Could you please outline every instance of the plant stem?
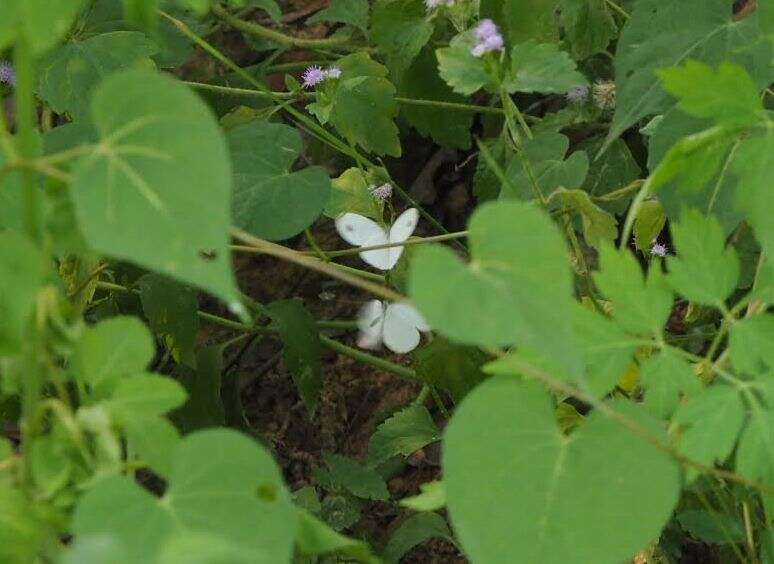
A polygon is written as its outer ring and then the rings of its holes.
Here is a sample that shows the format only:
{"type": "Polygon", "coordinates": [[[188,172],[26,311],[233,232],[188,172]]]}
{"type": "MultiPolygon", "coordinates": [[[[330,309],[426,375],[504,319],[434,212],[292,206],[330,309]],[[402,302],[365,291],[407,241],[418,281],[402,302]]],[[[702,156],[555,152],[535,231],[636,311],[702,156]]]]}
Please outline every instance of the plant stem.
{"type": "Polygon", "coordinates": [[[632,16],[627,12],[620,6],[612,0],[605,0],[605,3],[627,20],[632,16]]]}
{"type": "Polygon", "coordinates": [[[332,350],[358,361],[392,373],[407,379],[413,380],[417,380],[416,373],[412,369],[386,360],[357,349],[345,345],[324,335],[320,335],[320,340],[323,345],[332,350]]]}
{"type": "Polygon", "coordinates": [[[348,49],[354,48],[349,43],[349,37],[332,37],[321,39],[311,39],[295,37],[284,34],[256,23],[239,19],[231,14],[215,2],[213,6],[212,11],[216,16],[236,29],[257,37],[271,41],[278,44],[290,47],[308,48],[312,49],[319,48],[333,48],[340,47],[348,49]]]}
{"type": "MultiPolygon", "coordinates": [[[[350,248],[341,250],[329,250],[324,252],[327,256],[331,258],[356,254],[364,251],[377,250],[390,248],[417,245],[429,243],[446,241],[456,239],[464,238],[468,236],[469,231],[461,231],[452,233],[428,237],[414,237],[402,242],[391,243],[376,245],[350,248]]],[[[312,252],[301,252],[306,255],[317,254],[312,252]]]]}
{"type": "MultiPolygon", "coordinates": [[[[35,133],[36,113],[34,93],[35,63],[28,41],[22,33],[17,41],[14,53],[17,76],[16,93],[16,117],[20,158],[32,161],[35,157],[35,133]]],[[[40,241],[40,196],[33,171],[25,168],[22,173],[24,188],[24,226],[28,236],[34,241],[40,241]]]]}

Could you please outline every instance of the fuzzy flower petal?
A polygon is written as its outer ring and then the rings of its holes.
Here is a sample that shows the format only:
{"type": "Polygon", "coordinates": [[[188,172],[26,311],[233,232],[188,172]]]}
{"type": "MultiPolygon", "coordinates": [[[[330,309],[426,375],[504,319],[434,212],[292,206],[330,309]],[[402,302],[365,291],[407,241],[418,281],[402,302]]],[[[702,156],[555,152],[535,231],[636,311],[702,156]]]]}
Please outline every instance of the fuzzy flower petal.
{"type": "Polygon", "coordinates": [[[385,201],[391,197],[393,189],[390,183],[386,183],[376,187],[371,187],[370,190],[371,193],[374,198],[381,201],[385,201]]]}
{"type": "Polygon", "coordinates": [[[309,66],[305,71],[302,76],[303,83],[302,84],[304,88],[313,88],[323,81],[326,77],[326,72],[318,66],[309,66]]]}
{"type": "Polygon", "coordinates": [[[337,66],[333,66],[329,67],[325,72],[326,78],[329,78],[336,79],[340,78],[342,73],[341,69],[337,66]]]}
{"type": "Polygon", "coordinates": [[[650,250],[650,254],[653,256],[663,257],[667,256],[668,248],[665,244],[660,243],[656,241],[653,244],[650,250]]]}
{"type": "Polygon", "coordinates": [[[489,52],[502,50],[504,46],[504,41],[495,23],[491,19],[486,19],[481,21],[475,29],[475,34],[477,39],[477,43],[471,50],[471,54],[476,57],[480,57],[489,52]]]}
{"type": "Polygon", "coordinates": [[[588,97],[590,89],[589,86],[584,85],[571,88],[565,95],[568,102],[573,103],[581,103],[585,101],[588,97]]]}

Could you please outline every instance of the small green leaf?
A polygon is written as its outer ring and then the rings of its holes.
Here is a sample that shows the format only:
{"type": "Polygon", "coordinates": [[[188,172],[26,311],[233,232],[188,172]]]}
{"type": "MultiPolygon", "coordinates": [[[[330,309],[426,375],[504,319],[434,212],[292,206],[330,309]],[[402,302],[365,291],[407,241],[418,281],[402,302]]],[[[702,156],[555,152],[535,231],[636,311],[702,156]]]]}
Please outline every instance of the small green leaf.
{"type": "MultiPolygon", "coordinates": [[[[577,562],[614,563],[626,561],[656,537],[669,519],[680,493],[680,466],[666,453],[596,410],[567,439],[557,427],[551,395],[537,384],[506,377],[494,377],[475,389],[459,407],[446,430],[443,454],[444,479],[451,521],[469,559],[476,562],[577,562]],[[593,500],[593,519],[588,504],[578,502],[578,492],[583,491],[583,499],[593,500]]],[[[660,440],[667,440],[662,429],[635,404],[619,401],[610,407],[660,440]]]]}
{"type": "Polygon", "coordinates": [[[640,372],[641,384],[645,391],[644,406],[656,416],[664,419],[669,418],[678,406],[681,397],[689,397],[700,392],[699,380],[688,363],[681,357],[665,348],[665,350],[648,359],[641,365],[640,372]]]}
{"type": "Polygon", "coordinates": [[[34,481],[40,495],[45,498],[50,498],[66,485],[70,477],[73,465],[66,448],[66,440],[62,440],[61,434],[52,433],[43,437],[38,438],[33,442],[27,458],[34,481]]]}
{"type": "Polygon", "coordinates": [[[317,518],[301,508],[297,508],[298,520],[298,531],[296,541],[298,550],[303,554],[308,556],[337,555],[350,558],[356,561],[368,564],[378,564],[378,560],[373,556],[367,544],[351,539],[339,534],[317,518]]]}
{"type": "Polygon", "coordinates": [[[322,349],[319,338],[319,334],[314,319],[298,298],[274,302],[268,306],[268,312],[277,328],[283,343],[283,356],[285,365],[292,375],[300,396],[310,413],[314,413],[316,409],[323,383],[322,367],[320,357],[322,349]]]}
{"type": "Polygon", "coordinates": [[[774,397],[774,387],[769,383],[766,387],[766,399],[769,408],[765,408],[758,402],[752,406],[751,416],[740,440],[736,456],[736,470],[747,478],[768,484],[774,484],[774,438],[771,431],[774,426],[774,409],[771,409],[771,401],[774,397]]]}
{"type": "Polygon", "coordinates": [[[234,187],[232,206],[232,215],[237,226],[257,236],[273,240],[280,240],[292,237],[311,225],[320,215],[330,196],[330,182],[327,172],[322,167],[312,166],[296,172],[289,172],[289,168],[297,159],[302,147],[301,137],[297,130],[282,124],[257,121],[234,128],[227,135],[233,163],[234,187]]]}
{"type": "Polygon", "coordinates": [[[439,481],[426,482],[420,485],[420,494],[401,500],[399,505],[418,511],[435,511],[444,508],[446,504],[446,496],[443,482],[439,481]]]}
{"type": "Polygon", "coordinates": [[[440,432],[427,409],[422,405],[411,404],[410,406],[396,413],[379,426],[370,439],[368,450],[368,460],[369,464],[376,466],[397,455],[409,456],[418,450],[433,442],[440,440],[440,432]]]}
{"type": "Polygon", "coordinates": [[[415,254],[409,278],[410,295],[432,327],[453,340],[461,343],[491,346],[502,346],[517,343],[556,357],[567,371],[574,374],[580,370],[579,354],[571,330],[564,321],[563,313],[572,300],[572,282],[564,239],[548,216],[530,205],[518,202],[490,202],[478,207],[469,223],[469,239],[473,259],[469,266],[462,263],[450,249],[438,246],[420,248],[415,254]]]}
{"type": "Polygon", "coordinates": [[[53,529],[52,524],[46,521],[46,517],[40,505],[31,501],[21,490],[2,484],[0,488],[0,561],[12,564],[19,564],[33,562],[41,557],[41,547],[57,541],[57,532],[53,529]]]}
{"type": "Polygon", "coordinates": [[[137,374],[121,380],[116,386],[108,403],[110,410],[120,419],[125,419],[163,415],[185,403],[187,395],[184,388],[177,382],[171,378],[152,374],[137,374]]]}
{"type": "Polygon", "coordinates": [[[92,97],[92,119],[100,134],[100,140],[91,153],[79,159],[74,169],[74,178],[70,188],[80,226],[88,242],[96,250],[115,257],[128,260],[207,290],[231,303],[238,303],[238,294],[231,270],[228,233],[230,224],[229,197],[231,186],[230,166],[225,143],[214,118],[201,100],[172,78],[144,71],[126,71],[109,76],[96,88],[92,97]]]}
{"type": "Polygon", "coordinates": [[[463,398],[476,386],[486,378],[480,367],[489,359],[479,348],[459,345],[452,343],[441,337],[435,337],[428,345],[415,352],[415,370],[418,379],[427,384],[445,389],[451,394],[455,401],[459,401],[463,398]]]}
{"type": "Polygon", "coordinates": [[[574,87],[586,85],[588,82],[584,75],[577,71],[575,62],[564,52],[559,50],[555,44],[539,44],[532,41],[513,46],[511,53],[511,64],[510,73],[503,83],[509,93],[520,92],[563,93],[574,87]]]}
{"type": "Polygon", "coordinates": [[[335,218],[345,213],[356,213],[381,222],[383,215],[383,202],[372,195],[370,190],[371,186],[367,177],[360,168],[352,168],[346,170],[337,178],[331,180],[331,194],[324,211],[325,215],[331,218],[335,218]]]}
{"type": "Polygon", "coordinates": [[[448,47],[435,50],[438,61],[438,71],[441,77],[453,91],[463,95],[470,95],[484,87],[495,89],[495,83],[493,77],[489,73],[482,58],[475,57],[470,53],[475,43],[473,30],[458,35],[452,39],[448,47]]]}
{"type": "MultiPolygon", "coordinates": [[[[685,456],[710,466],[716,462],[721,463],[729,456],[739,435],[745,416],[745,410],[738,392],[734,387],[722,384],[715,384],[695,395],[680,407],[675,414],[675,419],[684,428],[677,446],[685,456]]],[[[697,471],[690,467],[687,471],[689,481],[697,476],[697,471]]]]}
{"type": "Polygon", "coordinates": [[[681,527],[687,531],[694,538],[711,544],[722,544],[740,542],[745,539],[745,529],[738,517],[719,512],[713,509],[712,511],[698,510],[689,510],[680,512],[675,516],[681,527]]]}
{"type": "Polygon", "coordinates": [[[375,45],[384,56],[393,79],[399,80],[405,71],[430,38],[433,32],[433,26],[427,19],[426,8],[422,0],[377,0],[374,4],[371,19],[371,37],[375,45]]]}
{"type": "Polygon", "coordinates": [[[338,454],[327,453],[323,457],[329,470],[331,479],[335,485],[345,489],[357,497],[375,500],[389,500],[389,493],[382,477],[374,470],[360,464],[354,460],[338,454]]]}
{"type": "Polygon", "coordinates": [[[172,468],[174,451],[180,440],[180,433],[169,421],[160,417],[129,416],[123,419],[122,426],[127,439],[129,451],[134,454],[159,476],[167,478],[172,468]]]}
{"type": "Polygon", "coordinates": [[[222,375],[222,355],[223,351],[221,346],[211,346],[198,351],[196,369],[183,365],[178,365],[173,374],[185,388],[188,395],[188,401],[171,415],[171,418],[183,432],[187,432],[208,427],[225,425],[224,403],[221,394],[222,375]]]}
{"type": "Polygon", "coordinates": [[[400,526],[392,535],[382,554],[382,558],[386,564],[398,564],[403,556],[416,546],[427,540],[434,538],[452,539],[452,534],[444,518],[436,513],[427,512],[416,514],[403,521],[400,526]]]}
{"type": "Polygon", "coordinates": [[[580,214],[582,221],[584,238],[589,245],[597,248],[604,240],[611,243],[618,237],[618,223],[614,216],[597,206],[590,198],[588,193],[580,189],[566,190],[560,188],[557,192],[567,206],[580,214]]]}
{"type": "Polygon", "coordinates": [[[0,231],[0,320],[0,356],[12,354],[21,346],[25,327],[35,304],[37,293],[44,280],[44,258],[38,248],[24,236],[13,231],[0,231]]]}
{"type": "Polygon", "coordinates": [[[66,35],[84,3],[83,0],[59,0],[53,3],[49,0],[4,0],[0,6],[0,52],[22,35],[29,41],[34,51],[39,54],[51,48],[66,35]]]}
{"type": "Polygon", "coordinates": [[[719,124],[726,125],[749,125],[756,121],[763,108],[757,87],[745,69],[735,64],[725,61],[721,63],[716,73],[709,65],[696,61],[690,60],[682,67],[663,68],[657,72],[666,90],[680,100],[678,105],[684,112],[699,118],[708,118],[719,124]]]}
{"type": "Polygon", "coordinates": [[[138,281],[143,312],[152,330],[165,338],[167,346],[176,360],[194,368],[196,367],[196,355],[194,349],[199,326],[198,309],[198,296],[196,291],[190,287],[158,274],[147,274],[138,281]]]}
{"type": "Polygon", "coordinates": [[[543,0],[505,0],[493,3],[501,9],[499,13],[493,14],[495,21],[503,21],[503,29],[511,43],[533,40],[541,42],[553,42],[558,40],[558,28],[556,24],[556,2],[543,0]]]}
{"type": "Polygon", "coordinates": [[[144,372],[154,355],[155,349],[153,340],[144,324],[136,317],[118,316],[101,322],[86,329],[76,345],[71,363],[72,369],[80,381],[96,386],[104,383],[113,382],[122,377],[144,372]]]}
{"type": "Polygon", "coordinates": [[[747,220],[753,228],[757,239],[769,256],[774,256],[774,223],[769,212],[770,204],[774,190],[771,180],[770,170],[774,170],[774,131],[768,127],[763,135],[751,136],[739,145],[732,169],[739,181],[739,188],[736,195],[739,209],[745,213],[747,220]]]}
{"type": "Polygon", "coordinates": [[[617,25],[604,0],[562,0],[560,4],[561,16],[561,22],[573,57],[579,60],[600,52],[604,52],[608,45],[617,35],[617,25]]]}
{"type": "Polygon", "coordinates": [[[662,281],[663,277],[657,268],[652,267],[646,280],[644,277],[641,268],[631,253],[625,250],[617,251],[612,246],[606,245],[601,248],[600,258],[601,271],[595,274],[595,280],[603,293],[613,302],[614,318],[619,325],[629,332],[640,334],[660,335],[671,311],[673,300],[672,294],[662,281]]]}
{"type": "MultiPolygon", "coordinates": [[[[625,142],[619,139],[612,143],[602,155],[590,159],[588,172],[582,187],[592,197],[601,197],[624,188],[642,176],[640,166],[625,142]]],[[[604,201],[595,199],[595,203],[604,209],[619,215],[624,213],[634,193],[615,200],[604,201]]],[[[603,139],[597,138],[577,144],[577,149],[582,150],[590,155],[597,155],[603,144],[603,139]]]]}
{"type": "Polygon", "coordinates": [[[328,7],[318,12],[306,20],[306,24],[314,24],[325,21],[326,22],[349,24],[359,28],[365,33],[367,32],[369,20],[369,4],[367,0],[332,0],[328,7]]]}
{"type": "Polygon", "coordinates": [[[724,230],[714,217],[706,216],[695,210],[683,212],[680,222],[672,225],[672,232],[678,255],[668,259],[669,272],[668,280],[676,292],[695,302],[716,307],[723,307],[725,299],[737,288],[740,269],[739,259],[733,247],[726,247],[724,230]]]}
{"type": "Polygon", "coordinates": [[[751,317],[747,317],[733,324],[731,328],[729,343],[729,352],[732,363],[737,370],[750,375],[764,374],[774,369],[774,330],[774,315],[763,314],[751,317]]]}
{"type": "Polygon", "coordinates": [[[112,73],[138,65],[157,52],[157,46],[141,32],[117,31],[91,37],[79,42],[69,42],[47,56],[42,64],[39,94],[51,107],[57,113],[66,113],[78,120],[87,120],[89,117],[91,93],[102,79],[112,73]]]}
{"type": "Polygon", "coordinates": [[[666,214],[663,206],[659,200],[651,199],[643,202],[636,215],[634,226],[635,247],[642,252],[649,253],[652,245],[654,243],[666,224],[666,214]]]}

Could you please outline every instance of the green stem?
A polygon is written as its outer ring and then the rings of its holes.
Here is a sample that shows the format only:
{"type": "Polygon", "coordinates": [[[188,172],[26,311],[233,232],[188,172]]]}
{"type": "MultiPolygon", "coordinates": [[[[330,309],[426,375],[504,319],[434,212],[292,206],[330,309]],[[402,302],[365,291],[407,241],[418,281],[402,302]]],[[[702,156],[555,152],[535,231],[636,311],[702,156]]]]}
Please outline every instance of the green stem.
{"type": "Polygon", "coordinates": [[[253,22],[242,20],[234,16],[216,3],[213,6],[212,10],[215,15],[236,29],[259,38],[265,39],[284,46],[315,49],[313,48],[330,48],[341,47],[352,48],[347,37],[332,37],[321,39],[311,39],[289,36],[253,22]]]}
{"type": "Polygon", "coordinates": [[[320,335],[320,340],[323,345],[332,350],[358,361],[392,373],[407,379],[416,380],[417,378],[415,371],[409,368],[386,360],[357,349],[345,345],[324,335],[320,335]]]}
{"type": "MultiPolygon", "coordinates": [[[[36,112],[34,93],[35,67],[35,61],[29,44],[23,33],[19,36],[15,50],[15,67],[17,75],[16,94],[16,116],[20,158],[30,161],[35,158],[36,146],[35,134],[36,112]]],[[[24,220],[25,230],[30,238],[34,241],[40,241],[41,234],[39,230],[41,219],[39,190],[36,184],[34,171],[25,168],[22,173],[24,188],[24,220]]]]}
{"type": "Polygon", "coordinates": [[[632,16],[627,12],[620,6],[612,0],[605,0],[606,4],[623,17],[628,20],[632,16]]]}
{"type": "MultiPolygon", "coordinates": [[[[340,250],[332,250],[324,251],[325,255],[330,258],[358,254],[364,251],[377,250],[390,248],[417,245],[429,243],[440,242],[456,239],[464,238],[468,236],[469,231],[461,231],[452,233],[428,237],[414,237],[402,242],[390,243],[370,246],[356,247],[340,250]]],[[[318,253],[304,252],[303,254],[309,255],[318,253]]]]}

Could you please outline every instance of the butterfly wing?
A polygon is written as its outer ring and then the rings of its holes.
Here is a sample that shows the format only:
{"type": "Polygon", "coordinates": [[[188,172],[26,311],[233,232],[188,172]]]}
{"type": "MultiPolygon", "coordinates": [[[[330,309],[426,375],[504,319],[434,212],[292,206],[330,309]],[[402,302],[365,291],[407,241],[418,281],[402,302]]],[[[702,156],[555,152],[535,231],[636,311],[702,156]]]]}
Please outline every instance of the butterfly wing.
{"type": "MultiPolygon", "coordinates": [[[[398,217],[391,227],[388,234],[388,239],[389,243],[400,243],[406,241],[414,231],[417,225],[419,218],[419,211],[415,208],[409,208],[398,217]]],[[[388,270],[394,267],[397,263],[403,251],[403,246],[388,248],[388,255],[386,264],[389,266],[383,270],[388,270]]]]}
{"type": "Polygon", "coordinates": [[[386,239],[385,229],[374,221],[361,215],[353,213],[346,213],[336,218],[335,223],[336,227],[339,234],[345,241],[354,246],[361,246],[374,243],[367,243],[372,239],[380,237],[386,239]]]}
{"type": "Polygon", "coordinates": [[[360,331],[358,339],[358,346],[362,348],[371,349],[376,349],[381,345],[383,332],[385,307],[383,303],[378,300],[371,300],[361,307],[358,317],[358,327],[360,331]]]}
{"type": "Polygon", "coordinates": [[[403,354],[413,350],[420,342],[420,331],[426,331],[430,328],[419,312],[412,306],[408,304],[396,303],[388,305],[384,312],[383,331],[383,338],[385,346],[394,352],[403,354]]]}

